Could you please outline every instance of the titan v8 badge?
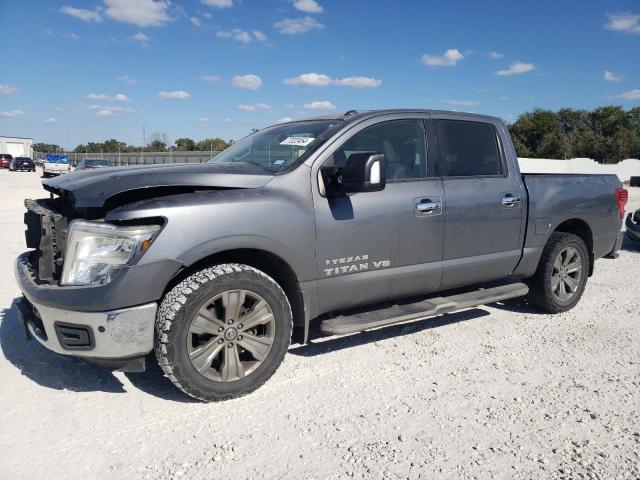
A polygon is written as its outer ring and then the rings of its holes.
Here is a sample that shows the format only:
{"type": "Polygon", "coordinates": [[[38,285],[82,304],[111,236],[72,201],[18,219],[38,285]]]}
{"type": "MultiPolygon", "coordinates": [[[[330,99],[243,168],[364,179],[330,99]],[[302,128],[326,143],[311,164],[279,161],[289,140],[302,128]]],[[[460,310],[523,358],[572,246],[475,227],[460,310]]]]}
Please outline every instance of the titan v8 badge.
{"type": "Polygon", "coordinates": [[[388,268],[392,263],[388,260],[369,261],[369,257],[368,254],[331,259],[327,259],[324,261],[325,265],[324,272],[326,276],[344,274],[377,269],[388,268]]]}

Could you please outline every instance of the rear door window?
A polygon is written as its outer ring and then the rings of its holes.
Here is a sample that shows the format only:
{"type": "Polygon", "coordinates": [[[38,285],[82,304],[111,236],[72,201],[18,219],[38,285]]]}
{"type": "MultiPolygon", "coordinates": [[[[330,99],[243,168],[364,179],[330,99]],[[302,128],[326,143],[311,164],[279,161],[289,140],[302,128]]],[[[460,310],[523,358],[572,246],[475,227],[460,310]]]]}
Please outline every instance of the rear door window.
{"type": "Polygon", "coordinates": [[[503,166],[495,127],[488,123],[460,120],[439,119],[435,122],[439,148],[438,175],[446,177],[502,176],[503,172],[503,166]]]}

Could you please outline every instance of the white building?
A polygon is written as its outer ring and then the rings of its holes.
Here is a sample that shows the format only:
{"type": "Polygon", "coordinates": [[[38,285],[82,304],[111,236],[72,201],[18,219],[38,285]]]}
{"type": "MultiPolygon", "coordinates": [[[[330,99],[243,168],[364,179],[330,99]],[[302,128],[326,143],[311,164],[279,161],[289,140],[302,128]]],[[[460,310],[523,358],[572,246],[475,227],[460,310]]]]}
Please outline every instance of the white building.
{"type": "Polygon", "coordinates": [[[32,146],[33,142],[31,138],[11,137],[0,136],[0,153],[7,153],[15,157],[21,156],[32,157],[33,153],[33,149],[32,146]]]}

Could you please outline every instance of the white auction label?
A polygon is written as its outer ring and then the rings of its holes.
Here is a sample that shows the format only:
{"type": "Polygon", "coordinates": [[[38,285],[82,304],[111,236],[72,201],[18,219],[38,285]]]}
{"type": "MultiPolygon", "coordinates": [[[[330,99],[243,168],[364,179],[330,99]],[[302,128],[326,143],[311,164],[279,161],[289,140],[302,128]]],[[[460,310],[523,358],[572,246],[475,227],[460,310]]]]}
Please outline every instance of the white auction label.
{"type": "Polygon", "coordinates": [[[311,143],[314,139],[314,138],[305,137],[291,136],[293,137],[289,137],[280,143],[280,145],[286,145],[305,146],[311,143]]]}

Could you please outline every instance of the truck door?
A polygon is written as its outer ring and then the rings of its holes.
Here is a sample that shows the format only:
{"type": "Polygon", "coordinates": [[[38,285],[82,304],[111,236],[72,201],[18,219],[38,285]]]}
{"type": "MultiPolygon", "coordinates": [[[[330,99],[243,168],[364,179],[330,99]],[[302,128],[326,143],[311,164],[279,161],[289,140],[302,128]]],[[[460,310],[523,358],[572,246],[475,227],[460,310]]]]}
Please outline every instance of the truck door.
{"type": "Polygon", "coordinates": [[[441,289],[501,278],[512,273],[520,257],[521,236],[523,225],[522,182],[517,172],[509,172],[508,167],[496,125],[491,121],[460,119],[453,115],[434,115],[431,132],[435,135],[438,153],[436,165],[437,171],[443,181],[444,193],[445,232],[443,258],[443,276],[441,289]]]}
{"type": "Polygon", "coordinates": [[[386,187],[382,191],[351,194],[330,198],[323,196],[320,189],[313,194],[316,216],[318,299],[320,313],[332,310],[437,290],[441,279],[443,227],[442,203],[444,194],[441,180],[433,176],[428,159],[424,120],[427,115],[417,115],[413,118],[400,118],[396,115],[387,121],[377,118],[366,120],[329,148],[326,155],[320,158],[313,167],[342,166],[350,155],[359,152],[378,152],[384,154],[386,166],[386,187]]]}

